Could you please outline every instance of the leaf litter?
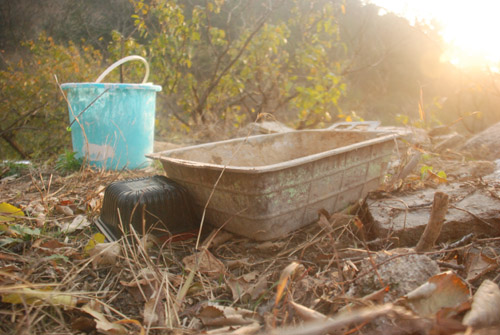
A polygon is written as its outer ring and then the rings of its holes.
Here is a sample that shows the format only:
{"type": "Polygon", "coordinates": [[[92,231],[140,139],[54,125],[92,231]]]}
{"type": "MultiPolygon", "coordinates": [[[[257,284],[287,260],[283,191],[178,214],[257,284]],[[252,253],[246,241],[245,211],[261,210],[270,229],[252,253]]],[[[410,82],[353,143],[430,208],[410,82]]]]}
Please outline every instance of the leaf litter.
{"type": "MultiPolygon", "coordinates": [[[[153,236],[140,237],[134,231],[129,238],[109,243],[93,224],[99,213],[105,186],[114,181],[152,175],[159,171],[111,172],[84,170],[73,175],[63,176],[48,172],[35,172],[0,182],[3,209],[0,236],[0,332],[8,334],[171,334],[378,334],[382,333],[401,334],[478,334],[483,329],[498,328],[500,237],[473,234],[462,240],[439,241],[427,252],[416,253],[412,245],[401,244],[389,230],[384,236],[374,236],[371,224],[369,201],[361,201],[340,213],[318,212],[318,221],[279,240],[257,242],[219,230],[204,229],[201,247],[195,249],[196,239],[159,241],[153,236]]],[[[389,193],[392,197],[459,179],[447,167],[445,175],[434,161],[423,177],[418,166],[382,191],[371,195],[372,199],[389,193]]],[[[500,190],[495,182],[485,182],[481,176],[471,176],[467,181],[495,196],[500,190]]]]}

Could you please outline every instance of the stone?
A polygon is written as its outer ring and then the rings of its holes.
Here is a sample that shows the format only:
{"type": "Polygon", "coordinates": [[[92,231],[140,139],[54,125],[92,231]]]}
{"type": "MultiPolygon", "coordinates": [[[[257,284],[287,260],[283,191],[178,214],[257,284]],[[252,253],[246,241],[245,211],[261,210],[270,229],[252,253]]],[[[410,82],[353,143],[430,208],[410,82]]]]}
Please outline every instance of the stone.
{"type": "Polygon", "coordinates": [[[475,135],[471,138],[465,142],[465,143],[461,148],[461,150],[468,152],[471,156],[477,159],[483,159],[493,161],[500,158],[500,122],[490,127],[483,131],[475,135]]]}
{"type": "Polygon", "coordinates": [[[449,126],[442,126],[444,125],[435,127],[428,131],[428,135],[431,137],[434,137],[446,135],[451,133],[452,131],[449,126]]]}
{"type": "Polygon", "coordinates": [[[382,239],[390,237],[396,246],[415,246],[420,238],[429,220],[434,194],[438,190],[447,193],[450,198],[450,204],[437,243],[451,242],[457,240],[470,233],[489,236],[500,236],[500,199],[492,196],[490,189],[477,188],[469,183],[458,183],[451,185],[443,185],[436,189],[428,189],[409,194],[381,199],[368,199],[368,207],[371,239],[377,238],[382,239]]]}
{"type": "Polygon", "coordinates": [[[436,143],[434,147],[434,151],[438,152],[442,152],[448,149],[453,149],[463,145],[465,142],[465,138],[464,136],[457,133],[454,133],[446,135],[443,136],[435,137],[436,143]]]}
{"type": "Polygon", "coordinates": [[[434,260],[423,254],[415,254],[413,249],[398,248],[387,251],[381,251],[371,256],[371,259],[364,260],[360,266],[361,270],[359,278],[357,278],[351,291],[354,291],[357,296],[364,296],[374,292],[386,286],[389,286],[389,290],[384,298],[384,302],[394,301],[412,291],[424,283],[431,277],[441,272],[438,265],[434,260]],[[367,270],[370,273],[362,276],[367,270]]]}
{"type": "Polygon", "coordinates": [[[431,141],[426,131],[423,129],[411,127],[403,127],[387,126],[382,127],[377,127],[376,131],[392,133],[399,135],[398,142],[398,147],[405,149],[409,143],[410,144],[417,145],[423,147],[431,147],[431,141]]]}

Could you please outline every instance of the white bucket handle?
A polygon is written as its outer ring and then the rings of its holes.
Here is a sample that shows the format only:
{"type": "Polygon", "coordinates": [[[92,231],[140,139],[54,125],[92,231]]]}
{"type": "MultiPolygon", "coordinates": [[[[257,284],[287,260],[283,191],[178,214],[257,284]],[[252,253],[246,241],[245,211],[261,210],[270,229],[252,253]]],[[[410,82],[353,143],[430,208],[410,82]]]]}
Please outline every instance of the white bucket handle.
{"type": "Polygon", "coordinates": [[[126,62],[134,60],[139,60],[143,62],[144,63],[146,72],[144,78],[142,82],[142,84],[146,83],[147,80],[149,76],[149,65],[147,61],[143,57],[136,55],[132,55],[123,58],[117,61],[110,66],[97,78],[96,83],[100,83],[112,70],[126,62]]]}

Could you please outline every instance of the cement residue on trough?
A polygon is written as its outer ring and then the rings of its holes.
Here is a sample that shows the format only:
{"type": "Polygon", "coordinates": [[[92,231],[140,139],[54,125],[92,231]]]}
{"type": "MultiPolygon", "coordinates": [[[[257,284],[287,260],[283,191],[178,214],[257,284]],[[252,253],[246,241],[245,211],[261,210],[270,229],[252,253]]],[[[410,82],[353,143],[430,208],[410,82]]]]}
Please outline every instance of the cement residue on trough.
{"type": "Polygon", "coordinates": [[[162,152],[150,157],[160,158],[168,177],[186,187],[195,200],[195,204],[200,217],[210,197],[205,217],[208,222],[237,234],[260,240],[267,240],[283,236],[296,229],[313,222],[318,216],[318,210],[324,209],[330,212],[335,212],[362,198],[369,192],[377,188],[382,181],[395,144],[396,135],[376,132],[305,130],[222,141],[162,152]]]}
{"type": "Polygon", "coordinates": [[[199,145],[193,150],[174,150],[162,154],[163,157],[195,162],[202,164],[225,165],[233,167],[256,167],[277,164],[345,147],[375,138],[374,133],[344,132],[314,131],[299,131],[301,132],[285,133],[268,136],[257,136],[245,140],[237,139],[199,145]]]}

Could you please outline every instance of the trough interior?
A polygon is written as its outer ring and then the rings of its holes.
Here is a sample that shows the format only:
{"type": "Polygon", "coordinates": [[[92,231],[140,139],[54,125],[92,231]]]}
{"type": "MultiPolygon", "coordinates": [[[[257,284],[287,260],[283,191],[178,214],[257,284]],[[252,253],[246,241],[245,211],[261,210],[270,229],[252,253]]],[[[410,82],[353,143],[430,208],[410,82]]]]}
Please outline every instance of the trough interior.
{"type": "Polygon", "coordinates": [[[327,131],[297,131],[295,132],[278,134],[274,136],[261,136],[251,137],[246,140],[238,140],[219,142],[216,144],[208,144],[187,149],[177,150],[171,151],[165,156],[173,158],[202,163],[233,166],[254,167],[276,164],[324,152],[354,144],[374,138],[375,134],[372,133],[327,131]]]}

